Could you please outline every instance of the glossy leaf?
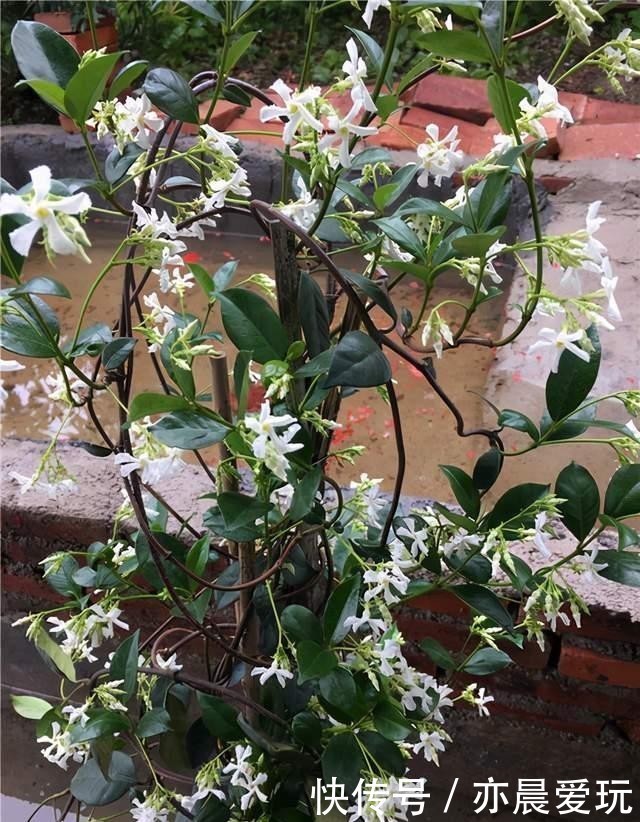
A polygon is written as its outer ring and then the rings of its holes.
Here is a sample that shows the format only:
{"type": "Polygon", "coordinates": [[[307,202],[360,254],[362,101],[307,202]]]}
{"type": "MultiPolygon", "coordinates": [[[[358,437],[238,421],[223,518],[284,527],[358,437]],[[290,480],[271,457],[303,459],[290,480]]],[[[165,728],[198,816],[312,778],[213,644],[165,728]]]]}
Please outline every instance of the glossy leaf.
{"type": "Polygon", "coordinates": [[[248,525],[252,525],[259,519],[265,517],[273,505],[260,499],[236,492],[225,492],[218,495],[217,499],[219,508],[222,514],[224,521],[228,528],[233,529],[248,525]]]}
{"type": "Polygon", "coordinates": [[[456,466],[446,465],[440,465],[439,468],[445,475],[453,492],[456,499],[465,512],[472,518],[476,518],[480,510],[480,499],[478,491],[474,485],[471,477],[464,471],[456,466]]]}
{"type": "Polygon", "coordinates": [[[137,726],[135,732],[136,736],[140,738],[148,738],[165,732],[170,729],[170,715],[165,709],[156,707],[144,713],[137,726]]]}
{"type": "Polygon", "coordinates": [[[549,486],[535,483],[525,483],[513,487],[503,494],[497,502],[492,510],[483,521],[484,528],[491,529],[508,523],[508,528],[504,530],[508,538],[513,538],[514,529],[531,527],[534,517],[532,513],[525,513],[533,504],[547,493],[549,486]]]}
{"type": "Polygon", "coordinates": [[[513,619],[500,600],[492,591],[481,585],[471,583],[453,586],[449,589],[453,593],[475,611],[482,615],[487,617],[500,626],[510,628],[513,624],[513,619]]]}
{"type": "Polygon", "coordinates": [[[564,524],[579,541],[583,540],[590,532],[597,520],[600,509],[600,496],[597,484],[591,474],[583,467],[573,462],[560,472],[556,481],[555,495],[566,500],[559,507],[564,524]]]}
{"type": "Polygon", "coordinates": [[[311,640],[320,646],[324,644],[324,638],[322,626],[317,616],[307,608],[296,604],[286,606],[281,615],[281,621],[283,629],[289,638],[296,643],[306,639],[311,640]]]}
{"type": "Polygon", "coordinates": [[[166,415],[149,429],[159,441],[168,446],[185,450],[197,450],[223,441],[230,430],[229,426],[196,411],[177,411],[166,415]]]}
{"type": "Polygon", "coordinates": [[[155,106],[175,120],[199,125],[199,112],[196,98],[188,83],[176,72],[167,68],[155,68],[148,73],[143,86],[144,91],[155,106]]]}
{"type": "Polygon", "coordinates": [[[109,153],[105,161],[105,178],[111,185],[115,185],[123,179],[127,173],[129,169],[144,151],[136,143],[128,143],[124,148],[122,153],[115,146],[109,153]]]}
{"type": "Polygon", "coordinates": [[[137,682],[137,673],[139,650],[139,630],[136,630],[133,634],[123,641],[116,650],[110,664],[110,674],[113,679],[123,680],[123,684],[119,687],[124,691],[123,698],[126,703],[136,692],[137,682]]]}
{"type": "Polygon", "coordinates": [[[344,270],[340,271],[344,278],[367,296],[370,300],[380,307],[392,320],[397,321],[397,312],[387,292],[377,283],[372,280],[357,273],[344,270]]]}
{"type": "Polygon", "coordinates": [[[456,665],[455,660],[452,655],[440,642],[433,638],[429,637],[421,640],[419,644],[421,649],[427,654],[436,665],[446,670],[453,670],[456,665]]]}
{"type": "Polygon", "coordinates": [[[37,276],[23,283],[12,290],[12,295],[28,294],[45,295],[54,296],[64,298],[71,298],[71,294],[66,286],[59,282],[49,277],[43,276],[37,276]]]}
{"type": "Polygon", "coordinates": [[[305,639],[298,643],[296,650],[297,661],[299,673],[298,678],[298,684],[302,684],[312,679],[318,679],[325,676],[335,669],[338,665],[338,657],[331,651],[323,648],[311,639],[305,639]]]}
{"type": "Polygon", "coordinates": [[[593,325],[587,329],[587,334],[594,349],[587,363],[567,350],[562,353],[556,373],[551,373],[548,378],[545,390],[547,406],[551,419],[555,421],[567,416],[577,409],[587,397],[597,378],[601,356],[601,348],[597,328],[593,325]]]}
{"type": "Polygon", "coordinates": [[[402,249],[409,252],[415,257],[420,260],[424,259],[425,250],[421,241],[417,235],[400,217],[395,216],[393,217],[383,218],[372,221],[387,237],[398,244],[402,249]]]}
{"type": "Polygon", "coordinates": [[[237,721],[237,712],[232,706],[218,697],[198,692],[197,697],[202,713],[202,719],[207,728],[214,737],[223,741],[231,741],[240,739],[243,735],[237,721]]]}
{"type": "Polygon", "coordinates": [[[492,110],[503,131],[508,134],[512,132],[513,121],[521,115],[519,104],[521,100],[526,99],[530,100],[530,95],[524,87],[508,78],[504,80],[507,90],[508,104],[505,100],[503,91],[499,81],[494,75],[487,80],[487,93],[492,110]]]}
{"type": "Polygon", "coordinates": [[[87,722],[83,725],[80,723],[74,723],[70,732],[71,741],[75,743],[85,742],[123,732],[129,729],[129,722],[125,714],[117,711],[112,711],[105,709],[100,709],[92,714],[87,722]]]}
{"type": "Polygon", "coordinates": [[[70,117],[82,128],[89,117],[95,105],[101,97],[105,88],[108,79],[116,63],[121,56],[121,52],[111,52],[96,57],[88,62],[77,71],[67,84],[64,97],[64,105],[70,117]]]}
{"type": "Polygon", "coordinates": [[[607,550],[598,552],[597,563],[606,563],[607,567],[599,571],[599,575],[609,580],[633,587],[640,587],[640,554],[635,552],[607,550]]]}
{"type": "Polygon", "coordinates": [[[501,670],[508,666],[511,662],[509,655],[498,649],[488,647],[477,650],[471,657],[464,666],[462,670],[466,673],[475,676],[485,676],[501,670]]]}
{"type": "Polygon", "coordinates": [[[358,606],[361,581],[360,575],[356,574],[342,581],[334,590],[328,600],[325,609],[323,620],[325,635],[331,643],[338,643],[348,634],[350,629],[344,625],[346,619],[356,615],[358,606]]]}
{"type": "Polygon", "coordinates": [[[66,87],[72,76],[76,73],[80,60],[78,53],[62,36],[47,26],[37,22],[21,20],[14,27],[11,37],[11,44],[16,62],[24,78],[28,80],[45,80],[62,88],[66,87]]]}
{"type": "Polygon", "coordinates": [[[372,387],[384,384],[391,378],[391,367],[383,352],[370,336],[360,331],[353,331],[346,334],[340,341],[334,350],[329,372],[324,382],[324,387],[342,386],[361,387],[372,387]]]}
{"type": "Polygon", "coordinates": [[[610,481],[605,494],[604,513],[609,516],[616,518],[622,518],[631,516],[640,515],[640,464],[636,463],[621,466],[615,473],[610,481]]]}
{"type": "Polygon", "coordinates": [[[532,440],[538,441],[540,437],[537,427],[529,417],[518,411],[510,409],[505,409],[500,412],[498,419],[498,425],[520,431],[529,435],[532,440]]]}
{"type": "Polygon", "coordinates": [[[479,457],[474,467],[472,478],[474,486],[481,493],[485,493],[494,485],[500,474],[504,460],[503,456],[498,448],[492,447],[479,457]]]}
{"type": "Polygon", "coordinates": [[[301,323],[309,354],[312,359],[330,347],[330,337],[329,316],[325,297],[318,283],[307,272],[301,271],[300,276],[298,294],[298,309],[301,323]]]}
{"type": "Polygon", "coordinates": [[[343,785],[347,794],[351,794],[355,789],[361,777],[361,771],[366,767],[366,763],[357,740],[353,733],[349,731],[332,736],[322,754],[321,761],[324,784],[336,784],[343,785]]]}
{"type": "Polygon", "coordinates": [[[288,513],[289,517],[294,521],[302,519],[310,512],[314,504],[316,496],[322,477],[322,470],[318,467],[310,470],[295,487],[291,504],[288,513]]]}
{"type": "Polygon", "coordinates": [[[116,75],[109,86],[108,99],[114,99],[130,88],[132,84],[146,69],[149,64],[148,60],[136,60],[126,64],[116,75]]]}
{"type": "Polygon", "coordinates": [[[20,87],[24,85],[28,86],[40,96],[42,100],[57,111],[63,114],[68,114],[65,105],[65,94],[64,89],[54,83],[47,80],[39,79],[23,80],[17,83],[15,87],[20,87]]]}
{"type": "Polygon", "coordinates": [[[223,70],[225,74],[229,73],[236,65],[245,53],[250,47],[256,37],[261,32],[257,31],[253,31],[245,33],[236,40],[231,43],[227,53],[227,58],[223,70]]]}
{"type": "Polygon", "coordinates": [[[444,29],[437,32],[422,35],[420,41],[423,48],[440,57],[459,59],[472,62],[483,63],[491,63],[491,52],[483,40],[476,34],[468,30],[459,30],[449,31],[444,29]]]}
{"type": "Polygon", "coordinates": [[[261,364],[271,360],[283,360],[286,356],[289,343],[287,333],[277,314],[263,298],[256,294],[243,289],[230,289],[219,295],[223,324],[226,332],[233,344],[240,350],[252,351],[252,359],[261,364]]]}
{"type": "Polygon", "coordinates": [[[14,711],[19,715],[24,718],[35,720],[39,720],[52,709],[52,705],[44,699],[38,697],[14,694],[11,694],[11,701],[14,711]]]}
{"type": "Polygon", "coordinates": [[[113,340],[106,345],[102,352],[102,365],[105,371],[115,370],[126,361],[138,342],[135,338],[122,337],[113,340]]]}
{"type": "Polygon", "coordinates": [[[166,412],[191,410],[191,406],[186,400],[181,397],[150,392],[144,392],[134,397],[129,406],[128,421],[133,422],[143,417],[166,412]]]}
{"type": "Polygon", "coordinates": [[[73,346],[68,349],[68,353],[74,357],[86,355],[91,356],[96,356],[100,354],[108,343],[112,341],[112,332],[110,327],[104,323],[96,323],[82,330],[73,346]]]}
{"type": "Polygon", "coordinates": [[[104,775],[97,760],[92,758],[83,764],[74,775],[70,784],[71,794],[77,799],[89,806],[101,806],[110,804],[124,795],[136,782],[136,775],[134,762],[130,756],[121,751],[113,751],[109,764],[107,775],[104,775]]]}

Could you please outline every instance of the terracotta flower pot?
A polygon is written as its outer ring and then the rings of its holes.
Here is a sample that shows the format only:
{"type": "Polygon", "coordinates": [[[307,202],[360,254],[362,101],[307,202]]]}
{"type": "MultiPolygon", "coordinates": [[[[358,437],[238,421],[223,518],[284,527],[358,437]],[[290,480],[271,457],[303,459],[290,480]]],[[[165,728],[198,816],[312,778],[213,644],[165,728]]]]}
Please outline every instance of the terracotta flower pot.
{"type": "Polygon", "coordinates": [[[56,12],[41,12],[33,14],[35,21],[46,25],[59,33],[64,34],[73,33],[72,17],[70,12],[64,11],[56,12]]]}

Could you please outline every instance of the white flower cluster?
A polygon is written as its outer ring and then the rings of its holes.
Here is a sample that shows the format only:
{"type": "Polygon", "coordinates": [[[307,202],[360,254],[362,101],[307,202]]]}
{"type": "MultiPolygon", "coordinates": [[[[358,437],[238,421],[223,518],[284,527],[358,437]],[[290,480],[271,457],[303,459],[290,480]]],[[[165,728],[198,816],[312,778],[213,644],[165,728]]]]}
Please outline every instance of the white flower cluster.
{"type": "Polygon", "coordinates": [[[115,602],[104,600],[65,620],[55,616],[48,617],[47,622],[51,624],[50,632],[55,635],[63,634],[64,638],[60,645],[61,649],[73,660],[85,659],[92,663],[98,659],[92,652],[106,640],[113,638],[116,626],[128,632],[129,624],[120,619],[122,611],[115,602]]]}
{"type": "Polygon", "coordinates": [[[131,436],[133,447],[133,453],[121,452],[114,455],[114,461],[118,468],[122,477],[127,477],[134,471],[138,471],[143,483],[153,485],[175,475],[184,467],[180,449],[167,446],[157,440],[149,430],[151,421],[148,417],[142,421],[131,423],[131,436]]]}
{"type": "Polygon", "coordinates": [[[292,441],[301,428],[295,417],[287,414],[278,416],[271,413],[270,402],[266,401],[261,404],[260,416],[247,415],[244,419],[244,427],[257,436],[251,441],[251,448],[255,458],[261,462],[276,476],[283,481],[287,481],[287,471],[289,467],[288,454],[296,452],[304,447],[302,443],[292,441]],[[277,429],[287,429],[279,434],[277,429]]]}
{"type": "Polygon", "coordinates": [[[128,96],[124,103],[118,100],[101,101],[96,104],[87,125],[96,129],[98,139],[102,139],[109,134],[114,137],[118,149],[122,155],[126,145],[132,143],[145,150],[150,149],[154,135],[161,130],[164,124],[164,120],[153,108],[148,96],[144,93],[137,97],[128,96]]]}
{"type": "Polygon", "coordinates": [[[267,774],[258,771],[250,759],[253,755],[253,748],[249,745],[235,745],[235,757],[223,769],[223,774],[230,774],[230,785],[244,790],[240,800],[241,811],[247,811],[254,803],[256,799],[262,802],[267,802],[268,798],[261,788],[268,780],[267,774]]]}
{"type": "Polygon", "coordinates": [[[589,39],[593,31],[592,22],[603,22],[603,18],[600,14],[591,4],[588,0],[553,0],[559,14],[565,19],[571,33],[580,40],[588,45],[590,41],[589,39]]]}
{"type": "Polygon", "coordinates": [[[462,151],[457,148],[460,142],[457,137],[459,127],[455,126],[440,139],[439,126],[433,123],[426,126],[427,139],[416,148],[418,158],[422,171],[417,180],[418,186],[427,187],[430,175],[434,178],[436,186],[440,186],[443,178],[449,178],[462,167],[464,155],[462,151]]]}

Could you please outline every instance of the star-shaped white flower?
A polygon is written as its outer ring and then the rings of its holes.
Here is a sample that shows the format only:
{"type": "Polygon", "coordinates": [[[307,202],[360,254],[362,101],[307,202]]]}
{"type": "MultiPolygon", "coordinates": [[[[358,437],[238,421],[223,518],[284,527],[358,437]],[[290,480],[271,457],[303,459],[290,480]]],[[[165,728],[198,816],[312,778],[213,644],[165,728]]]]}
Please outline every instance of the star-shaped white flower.
{"type": "Polygon", "coordinates": [[[551,371],[556,374],[562,353],[567,350],[587,363],[591,359],[588,352],[576,345],[575,343],[583,339],[585,335],[583,330],[579,330],[574,332],[568,332],[563,329],[558,331],[548,327],[540,328],[539,335],[540,339],[531,345],[528,350],[531,353],[547,347],[554,349],[554,359],[551,366],[551,371]]]}
{"type": "Polygon", "coordinates": [[[282,117],[287,119],[283,134],[284,145],[290,145],[297,131],[303,124],[320,133],[323,131],[323,126],[312,110],[321,93],[321,89],[316,86],[311,86],[302,91],[294,91],[285,84],[282,80],[278,79],[270,87],[281,97],[283,105],[271,105],[263,107],[260,112],[260,121],[264,123],[274,119],[282,117]]]}

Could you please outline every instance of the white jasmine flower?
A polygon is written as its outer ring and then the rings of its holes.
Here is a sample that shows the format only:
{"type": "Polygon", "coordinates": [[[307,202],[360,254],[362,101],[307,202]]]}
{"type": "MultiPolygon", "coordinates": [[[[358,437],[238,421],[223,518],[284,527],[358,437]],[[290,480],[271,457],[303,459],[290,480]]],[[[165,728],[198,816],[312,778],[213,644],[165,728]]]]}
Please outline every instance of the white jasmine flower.
{"type": "Polygon", "coordinates": [[[155,790],[154,792],[148,795],[145,791],[143,802],[136,798],[132,799],[131,817],[138,822],[168,822],[170,813],[174,810],[167,799],[159,790],[155,790]]]}
{"type": "Polygon", "coordinates": [[[129,560],[136,557],[135,547],[129,546],[122,542],[117,542],[112,549],[113,552],[112,559],[113,564],[119,567],[129,560]]]}
{"type": "Polygon", "coordinates": [[[364,595],[364,601],[369,602],[377,597],[382,596],[386,605],[391,605],[400,601],[402,595],[406,594],[410,579],[393,563],[386,563],[378,565],[375,569],[367,570],[363,577],[364,582],[369,586],[364,595]]]}
{"type": "Polygon", "coordinates": [[[599,546],[591,546],[587,551],[576,558],[577,569],[585,578],[591,582],[595,582],[599,578],[599,572],[608,567],[608,563],[604,562],[597,562],[599,551],[599,546]]]}
{"type": "Polygon", "coordinates": [[[255,798],[263,802],[267,802],[268,798],[260,789],[268,780],[267,774],[256,772],[252,763],[248,761],[253,753],[251,746],[235,745],[235,757],[223,768],[223,773],[231,773],[230,784],[242,788],[246,791],[241,798],[241,810],[245,811],[252,805],[255,798]]]}
{"type": "Polygon", "coordinates": [[[297,224],[307,231],[311,228],[315,221],[320,209],[320,200],[313,199],[303,180],[300,178],[298,182],[298,187],[300,196],[297,200],[283,205],[278,205],[278,210],[297,224]]]}
{"type": "Polygon", "coordinates": [[[374,13],[378,11],[381,8],[385,8],[389,9],[391,6],[390,0],[367,0],[366,6],[362,18],[368,28],[371,28],[374,13]]]}
{"type": "Polygon", "coordinates": [[[633,439],[640,441],[640,432],[632,420],[630,420],[626,423],[625,427],[629,432],[629,436],[633,439]]]}
{"type": "Polygon", "coordinates": [[[122,133],[126,134],[129,140],[134,142],[142,148],[147,149],[151,148],[152,142],[152,135],[160,131],[164,124],[163,118],[159,116],[157,112],[153,111],[151,102],[145,93],[137,97],[127,97],[119,112],[122,117],[120,128],[122,133]]]}
{"type": "Polygon", "coordinates": [[[350,488],[354,490],[354,495],[350,503],[357,508],[364,507],[367,519],[367,525],[372,525],[379,528],[383,526],[379,518],[380,511],[386,507],[386,500],[380,496],[380,486],[382,482],[382,478],[369,478],[367,473],[360,474],[360,482],[351,481],[350,488]]]}
{"type": "Polygon", "coordinates": [[[590,36],[593,30],[589,24],[596,21],[602,22],[603,18],[596,9],[592,7],[589,0],[554,0],[556,8],[560,15],[564,17],[572,33],[583,42],[588,45],[590,36]]]}
{"type": "Polygon", "coordinates": [[[376,112],[377,108],[364,82],[367,75],[367,69],[365,61],[359,56],[357,44],[352,37],[346,42],[346,47],[349,59],[343,63],[342,70],[347,75],[346,79],[351,88],[351,98],[354,103],[362,104],[367,111],[372,112],[376,112]]]}
{"type": "Polygon", "coordinates": [[[490,715],[489,711],[486,707],[486,705],[494,701],[494,697],[486,694],[485,688],[481,687],[478,692],[477,696],[475,697],[474,702],[477,708],[478,708],[478,712],[481,717],[490,715]]]}
{"type": "Polygon", "coordinates": [[[452,176],[454,172],[460,168],[463,162],[463,152],[456,149],[460,142],[457,138],[458,129],[455,125],[443,138],[439,138],[439,127],[435,124],[428,124],[425,129],[428,139],[417,147],[418,158],[423,170],[416,180],[419,186],[424,187],[428,186],[429,175],[433,176],[436,185],[440,186],[443,178],[452,176]]]}
{"type": "Polygon", "coordinates": [[[551,367],[553,373],[557,372],[560,358],[565,349],[586,362],[590,359],[589,353],[575,344],[584,338],[584,331],[580,330],[573,332],[569,332],[563,329],[558,331],[548,327],[540,328],[539,335],[540,339],[531,345],[528,349],[529,353],[548,347],[554,348],[554,358],[551,367]]]}
{"type": "Polygon", "coordinates": [[[237,162],[237,156],[233,148],[239,144],[239,139],[231,135],[226,134],[217,130],[208,124],[204,124],[200,126],[202,146],[212,153],[218,154],[237,162]]]}
{"type": "Polygon", "coordinates": [[[89,703],[84,703],[78,706],[68,705],[62,708],[62,713],[66,715],[69,724],[79,723],[83,727],[85,726],[90,717],[87,712],[91,705],[90,701],[89,703]]]}
{"type": "Polygon", "coordinates": [[[422,345],[426,348],[431,340],[435,352],[438,359],[442,358],[443,350],[443,343],[445,342],[450,346],[454,345],[453,334],[449,326],[440,316],[437,310],[433,310],[424,324],[422,332],[422,345]]]}
{"type": "Polygon", "coordinates": [[[320,133],[323,131],[323,127],[313,111],[317,101],[321,94],[321,89],[317,86],[311,86],[302,91],[294,91],[285,84],[282,80],[278,79],[270,86],[282,98],[283,106],[271,105],[263,107],[260,112],[260,121],[264,123],[277,118],[285,117],[289,120],[285,125],[283,133],[283,140],[286,145],[290,145],[296,133],[302,126],[306,126],[320,133]]]}
{"type": "Polygon", "coordinates": [[[604,291],[607,302],[607,311],[609,315],[613,320],[618,322],[622,321],[622,316],[615,298],[615,291],[618,281],[618,277],[613,277],[609,258],[605,257],[602,262],[603,272],[601,279],[601,285],[604,291]]]}
{"type": "Polygon", "coordinates": [[[250,197],[251,190],[248,184],[247,172],[243,167],[237,166],[229,177],[221,177],[217,179],[209,180],[207,184],[210,194],[204,198],[203,210],[221,209],[224,204],[226,197],[231,194],[240,197],[250,197]]]}
{"type": "Polygon", "coordinates": [[[533,106],[526,97],[521,100],[519,106],[524,116],[519,119],[518,124],[524,128],[528,125],[532,132],[542,139],[546,139],[548,135],[540,120],[544,118],[554,119],[562,123],[573,123],[573,118],[569,109],[559,102],[557,89],[551,84],[545,81],[543,77],[538,76],[538,85],[539,95],[536,102],[533,106]]]}
{"type": "Polygon", "coordinates": [[[287,679],[293,679],[293,673],[287,669],[279,666],[277,660],[273,659],[271,665],[267,667],[254,667],[251,671],[251,676],[258,676],[260,684],[263,685],[272,677],[276,678],[280,687],[285,688],[287,679]]]}
{"type": "Polygon", "coordinates": [[[534,526],[533,540],[536,547],[543,557],[547,558],[551,556],[551,552],[547,546],[545,540],[545,527],[547,524],[547,512],[541,512],[535,515],[534,526]]]}
{"type": "Polygon", "coordinates": [[[411,544],[409,549],[413,558],[418,558],[420,554],[427,555],[429,550],[425,542],[428,536],[428,530],[424,528],[416,530],[415,520],[410,517],[405,520],[405,524],[395,532],[400,537],[404,537],[411,540],[411,544]]]}
{"type": "Polygon", "coordinates": [[[352,160],[350,153],[350,143],[352,135],[364,137],[376,134],[378,129],[372,126],[367,127],[358,125],[354,122],[358,117],[362,105],[360,101],[356,101],[350,110],[343,118],[336,113],[331,115],[327,118],[328,129],[333,132],[322,137],[318,144],[318,148],[323,151],[328,149],[336,140],[340,141],[338,152],[338,159],[343,168],[350,168],[352,160]]]}
{"type": "Polygon", "coordinates": [[[183,669],[183,665],[177,663],[177,654],[174,653],[166,659],[159,653],[155,655],[155,660],[156,666],[162,670],[173,672],[177,672],[183,669]]]}
{"type": "Polygon", "coordinates": [[[289,415],[276,416],[271,414],[270,402],[266,401],[261,404],[260,416],[246,416],[244,420],[245,426],[257,435],[251,445],[255,457],[260,460],[277,476],[285,482],[287,481],[286,472],[288,465],[286,454],[295,452],[303,448],[303,444],[290,442],[300,429],[300,426],[295,418],[289,415]],[[284,433],[278,434],[276,429],[286,427],[287,429],[284,433]]]}
{"type": "Polygon", "coordinates": [[[28,221],[11,231],[9,237],[12,246],[17,253],[26,257],[38,231],[42,229],[44,236],[44,243],[47,254],[80,255],[88,262],[83,246],[90,246],[87,235],[77,219],[69,215],[84,214],[91,206],[91,200],[88,194],[81,192],[68,196],[58,196],[51,193],[51,170],[45,165],[34,168],[29,172],[32,183],[32,190],[23,195],[8,193],[0,194],[0,216],[17,215],[26,217],[28,221]]]}
{"type": "Polygon", "coordinates": [[[421,731],[419,737],[419,742],[411,747],[415,756],[422,752],[426,761],[429,762],[433,761],[437,765],[439,765],[439,758],[438,753],[445,751],[444,743],[445,737],[443,737],[439,731],[421,731]]]}
{"type": "Polygon", "coordinates": [[[293,499],[294,489],[291,484],[287,483],[271,493],[270,497],[270,501],[277,506],[281,514],[286,514],[290,507],[293,499]]]}
{"type": "Polygon", "coordinates": [[[389,626],[383,619],[372,617],[369,608],[365,607],[360,617],[354,616],[348,617],[344,622],[344,627],[356,634],[363,628],[370,632],[372,636],[376,639],[386,632],[389,626]]]}
{"type": "Polygon", "coordinates": [[[30,476],[23,475],[13,471],[9,475],[11,479],[19,484],[22,495],[33,489],[45,492],[49,498],[53,499],[61,492],[66,492],[75,491],[78,487],[76,482],[70,477],[62,478],[58,481],[54,482],[50,482],[42,478],[42,475],[37,472],[30,476]]]}
{"type": "Polygon", "coordinates": [[[51,723],[51,736],[43,735],[37,738],[37,743],[47,745],[41,751],[44,758],[66,771],[68,767],[69,760],[80,763],[85,761],[89,752],[89,745],[85,743],[79,743],[75,744],[71,742],[70,734],[67,730],[63,730],[59,722],[55,721],[51,723]]]}

